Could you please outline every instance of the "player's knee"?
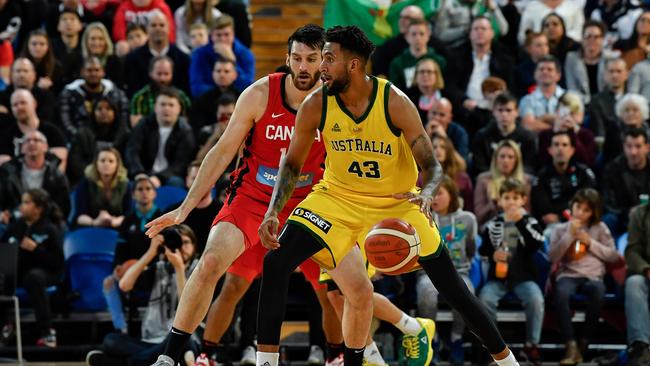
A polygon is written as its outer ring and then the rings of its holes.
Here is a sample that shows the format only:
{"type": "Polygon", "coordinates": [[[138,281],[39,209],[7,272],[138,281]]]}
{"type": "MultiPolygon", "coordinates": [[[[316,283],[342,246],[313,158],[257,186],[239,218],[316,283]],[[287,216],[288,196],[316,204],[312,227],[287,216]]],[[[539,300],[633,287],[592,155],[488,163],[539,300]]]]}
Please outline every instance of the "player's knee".
{"type": "Polygon", "coordinates": [[[361,308],[367,308],[371,309],[373,305],[373,288],[372,284],[369,280],[356,284],[351,290],[349,296],[346,296],[346,298],[354,307],[361,308]]]}
{"type": "Polygon", "coordinates": [[[237,303],[241,298],[246,291],[248,287],[244,279],[238,279],[236,280],[230,280],[225,282],[223,287],[219,296],[224,300],[228,302],[232,302],[237,303]]]}
{"type": "Polygon", "coordinates": [[[196,269],[198,276],[203,280],[216,280],[216,279],[220,273],[223,273],[225,265],[224,261],[218,254],[214,249],[207,249],[207,247],[201,258],[199,264],[196,269]]]}

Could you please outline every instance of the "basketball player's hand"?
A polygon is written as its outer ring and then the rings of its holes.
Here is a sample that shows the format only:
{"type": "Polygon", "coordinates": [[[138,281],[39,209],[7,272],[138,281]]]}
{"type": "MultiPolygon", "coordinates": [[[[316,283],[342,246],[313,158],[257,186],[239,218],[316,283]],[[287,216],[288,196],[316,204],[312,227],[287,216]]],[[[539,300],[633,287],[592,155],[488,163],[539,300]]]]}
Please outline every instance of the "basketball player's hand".
{"type": "Polygon", "coordinates": [[[182,211],[180,206],[174,210],[167,213],[159,217],[152,221],[148,222],[144,227],[148,229],[145,234],[150,238],[154,237],[158,234],[164,229],[170,226],[181,224],[186,218],[187,214],[182,211]]]}
{"type": "Polygon", "coordinates": [[[279,248],[280,244],[278,240],[278,233],[279,221],[276,214],[266,214],[258,230],[258,234],[262,243],[264,247],[270,250],[274,250],[279,248]]]}
{"type": "Polygon", "coordinates": [[[420,212],[424,214],[427,218],[431,227],[434,227],[433,220],[433,216],[431,212],[431,205],[433,200],[433,196],[429,196],[415,193],[411,192],[402,193],[394,194],[392,198],[401,199],[408,199],[409,202],[418,205],[420,208],[420,212]]]}

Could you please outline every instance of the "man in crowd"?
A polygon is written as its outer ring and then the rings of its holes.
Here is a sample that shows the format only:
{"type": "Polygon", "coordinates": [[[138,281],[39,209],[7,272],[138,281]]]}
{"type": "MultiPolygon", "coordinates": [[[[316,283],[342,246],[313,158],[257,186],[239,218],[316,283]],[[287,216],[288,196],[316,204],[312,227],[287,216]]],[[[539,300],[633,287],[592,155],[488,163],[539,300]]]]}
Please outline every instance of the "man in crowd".
{"type": "Polygon", "coordinates": [[[67,85],[61,93],[59,100],[60,122],[69,138],[70,139],[74,136],[79,128],[90,126],[91,122],[94,118],[92,114],[93,107],[96,101],[104,97],[110,99],[113,105],[118,108],[119,114],[115,116],[117,123],[126,124],[128,119],[128,100],[125,93],[120,89],[111,81],[103,78],[105,77],[104,67],[99,59],[95,56],[91,56],[84,61],[81,73],[82,79],[79,79],[67,85]]]}
{"type": "Polygon", "coordinates": [[[223,15],[215,21],[210,33],[210,43],[193,52],[190,69],[191,95],[195,97],[200,95],[206,92],[215,86],[211,75],[215,61],[220,59],[233,61],[236,65],[237,77],[234,83],[234,87],[239,90],[243,90],[252,83],[255,76],[255,58],[251,51],[235,38],[233,18],[227,15],[223,15]]]}
{"type": "Polygon", "coordinates": [[[234,82],[238,76],[236,69],[236,64],[230,60],[217,60],[214,64],[212,74],[212,78],[215,84],[215,86],[195,99],[190,112],[189,119],[196,137],[202,127],[213,122],[213,118],[217,112],[217,102],[222,94],[230,94],[239,96],[240,91],[233,86],[234,82]]]}
{"type": "Polygon", "coordinates": [[[650,151],[650,144],[645,130],[640,128],[632,128],[624,131],[623,153],[610,162],[605,168],[602,178],[602,190],[604,210],[603,220],[615,235],[621,234],[626,230],[630,210],[635,206],[650,198],[650,164],[648,164],[648,155],[650,151]]]}
{"type": "Polygon", "coordinates": [[[588,166],[576,162],[573,158],[575,151],[575,136],[566,131],[559,131],[552,134],[551,145],[548,150],[552,158],[552,162],[541,169],[538,174],[538,179],[534,184],[532,196],[533,211],[548,227],[563,220],[563,212],[568,208],[568,204],[577,191],[582,188],[592,188],[596,187],[595,175],[588,166]]]}
{"type": "Polygon", "coordinates": [[[470,121],[466,121],[466,116],[478,107],[484,107],[487,103],[482,92],[481,85],[489,76],[497,76],[505,81],[510,91],[514,89],[514,62],[505,51],[493,44],[494,32],[490,20],[483,16],[478,16],[472,20],[470,31],[469,41],[453,51],[447,72],[450,98],[454,104],[459,121],[464,125],[471,124],[470,121]]]}
{"type": "Polygon", "coordinates": [[[0,92],[0,117],[4,114],[11,114],[11,96],[16,89],[26,89],[31,92],[37,103],[37,114],[39,118],[48,121],[55,121],[56,99],[52,91],[38,87],[36,84],[37,76],[34,65],[28,58],[21,57],[15,59],[12,65],[10,74],[11,84],[4,91],[0,92]]]}
{"type": "Polygon", "coordinates": [[[555,114],[560,97],[564,94],[565,90],[558,84],[561,78],[561,66],[558,60],[552,54],[539,59],[536,66],[535,73],[535,79],[537,86],[534,91],[525,96],[521,99],[519,108],[522,116],[522,125],[533,132],[539,132],[546,129],[551,128],[556,117],[555,114]]]}
{"type": "Polygon", "coordinates": [[[52,160],[59,168],[63,173],[67,161],[68,151],[63,133],[58,127],[40,118],[37,114],[37,108],[35,99],[28,89],[18,89],[13,92],[11,96],[11,109],[15,119],[6,122],[3,127],[0,137],[0,164],[1,164],[19,155],[24,136],[29,132],[38,130],[44,135],[49,143],[49,153],[48,160],[52,160]]]}
{"type": "Polygon", "coordinates": [[[150,81],[148,72],[150,65],[150,61],[156,56],[168,56],[173,62],[174,71],[173,76],[172,85],[185,91],[188,91],[188,81],[189,57],[170,41],[170,21],[161,10],[155,9],[150,12],[147,28],[148,41],[145,45],[130,52],[126,58],[127,93],[130,96],[143,87],[150,81]]]}
{"type": "Polygon", "coordinates": [[[474,137],[472,145],[472,169],[477,174],[481,173],[489,169],[493,154],[496,146],[500,141],[508,139],[516,142],[520,145],[524,166],[527,172],[532,173],[535,171],[537,155],[537,137],[532,133],[522,127],[518,122],[519,112],[517,106],[517,100],[514,96],[507,92],[503,92],[496,97],[493,104],[493,120],[486,126],[478,131],[474,137]]]}
{"type": "Polygon", "coordinates": [[[13,159],[0,167],[0,223],[7,224],[20,203],[22,193],[29,189],[41,188],[48,192],[50,196],[59,207],[66,218],[70,210],[69,189],[67,179],[54,162],[45,158],[48,151],[48,143],[44,134],[36,130],[32,130],[26,134],[22,140],[21,149],[22,156],[13,159]]]}
{"type": "Polygon", "coordinates": [[[134,128],[126,149],[126,164],[130,175],[134,176],[139,173],[149,174],[156,188],[163,184],[172,185],[183,188],[185,184],[184,179],[187,167],[194,157],[195,142],[191,128],[184,120],[179,119],[181,111],[181,98],[177,90],[169,87],[160,91],[157,96],[153,114],[146,117],[134,128]]]}
{"type": "MultiPolygon", "coordinates": [[[[130,102],[130,121],[131,127],[135,127],[140,120],[153,112],[156,99],[161,89],[172,87],[175,69],[173,60],[167,56],[156,56],[150,60],[149,73],[150,82],[145,86],[134,94],[130,102]]],[[[186,115],[191,106],[191,99],[181,90],[177,90],[181,99],[182,113],[186,115]]]]}

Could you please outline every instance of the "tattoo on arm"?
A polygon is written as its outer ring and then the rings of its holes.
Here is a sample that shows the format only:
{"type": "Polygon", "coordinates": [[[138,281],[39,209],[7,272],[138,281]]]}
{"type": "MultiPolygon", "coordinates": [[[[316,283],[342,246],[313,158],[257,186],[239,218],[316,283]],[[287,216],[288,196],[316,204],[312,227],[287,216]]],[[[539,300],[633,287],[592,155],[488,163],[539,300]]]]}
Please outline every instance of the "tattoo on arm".
{"type": "Polygon", "coordinates": [[[298,168],[289,164],[284,164],[280,170],[271,201],[271,207],[273,211],[277,213],[281,212],[294,191],[296,183],[300,174],[300,168],[298,168]]]}
{"type": "Polygon", "coordinates": [[[438,186],[442,178],[443,174],[440,163],[435,159],[431,145],[426,135],[422,134],[416,138],[411,143],[411,148],[414,156],[422,171],[422,180],[423,184],[422,191],[422,195],[432,195],[438,186]]]}

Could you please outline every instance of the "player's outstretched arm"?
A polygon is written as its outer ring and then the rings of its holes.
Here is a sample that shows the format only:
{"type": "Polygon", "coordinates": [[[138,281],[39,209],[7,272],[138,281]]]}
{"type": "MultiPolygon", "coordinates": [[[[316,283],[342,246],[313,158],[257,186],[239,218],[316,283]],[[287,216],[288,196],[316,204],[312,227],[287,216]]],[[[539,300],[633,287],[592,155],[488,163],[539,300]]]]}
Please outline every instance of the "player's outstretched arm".
{"type": "Polygon", "coordinates": [[[148,229],[146,233],[149,237],[155,236],[166,227],[182,223],[199,202],[212,188],[232,160],[257,119],[264,113],[264,108],[254,108],[258,106],[265,106],[268,98],[268,77],[259,80],[244,91],[239,98],[236,104],[235,109],[223,134],[215,146],[211,148],[203,160],[197,174],[196,178],[183,202],[178,208],[163,215],[145,225],[148,229]]]}
{"type": "Polygon", "coordinates": [[[301,170],[308,155],[317,133],[320,122],[322,110],[322,90],[319,89],[307,97],[300,107],[296,117],[294,130],[288,150],[287,155],[282,158],[277,178],[270,203],[265,218],[260,227],[258,233],[264,246],[269,249],[277,249],[279,245],[277,234],[279,223],[277,216],[283,209],[293,192],[301,170]]]}
{"type": "Polygon", "coordinates": [[[406,140],[411,147],[413,155],[422,172],[422,180],[423,184],[422,189],[419,195],[408,193],[400,194],[399,198],[408,198],[412,202],[420,205],[420,209],[429,219],[432,223],[432,218],[430,205],[434,194],[442,178],[443,173],[440,163],[434,158],[432,143],[425,130],[416,108],[406,95],[396,87],[392,86],[389,95],[389,114],[393,125],[402,131],[406,140]]]}

